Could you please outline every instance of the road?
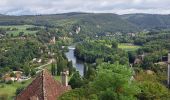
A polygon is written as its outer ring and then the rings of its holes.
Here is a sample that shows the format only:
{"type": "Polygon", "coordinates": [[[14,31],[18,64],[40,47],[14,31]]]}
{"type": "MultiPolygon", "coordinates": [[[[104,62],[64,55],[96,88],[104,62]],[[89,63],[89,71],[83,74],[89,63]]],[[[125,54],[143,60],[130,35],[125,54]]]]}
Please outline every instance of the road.
{"type": "Polygon", "coordinates": [[[38,73],[42,71],[46,66],[51,64],[54,60],[55,59],[50,59],[47,63],[36,68],[38,71],[35,72],[38,73]]]}

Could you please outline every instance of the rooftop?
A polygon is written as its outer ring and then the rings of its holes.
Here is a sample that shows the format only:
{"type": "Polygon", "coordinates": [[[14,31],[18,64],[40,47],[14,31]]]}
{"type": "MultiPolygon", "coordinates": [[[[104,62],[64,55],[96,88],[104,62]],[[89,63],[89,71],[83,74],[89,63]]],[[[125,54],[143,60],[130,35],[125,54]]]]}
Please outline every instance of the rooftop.
{"type": "Polygon", "coordinates": [[[59,97],[62,94],[68,90],[72,89],[71,88],[70,86],[63,86],[60,82],[56,81],[53,77],[47,70],[43,70],[33,81],[33,82],[24,89],[16,98],[16,100],[56,100],[58,96],[59,97]]]}

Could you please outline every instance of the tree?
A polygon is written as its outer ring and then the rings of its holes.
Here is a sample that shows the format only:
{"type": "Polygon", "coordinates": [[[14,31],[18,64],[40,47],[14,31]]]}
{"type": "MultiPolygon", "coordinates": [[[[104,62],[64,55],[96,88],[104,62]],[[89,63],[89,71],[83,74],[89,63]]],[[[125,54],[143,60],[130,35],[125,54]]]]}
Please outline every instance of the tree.
{"type": "Polygon", "coordinates": [[[130,63],[134,63],[135,60],[137,55],[136,52],[132,51],[129,51],[128,53],[129,61],[130,63]]]}
{"type": "Polygon", "coordinates": [[[141,88],[142,92],[137,95],[139,100],[168,100],[169,97],[170,99],[169,93],[167,92],[169,92],[167,88],[163,85],[157,82],[147,81],[143,81],[145,82],[140,82],[139,87],[141,88]]]}
{"type": "Polygon", "coordinates": [[[69,70],[69,75],[73,75],[72,74],[74,70],[73,66],[72,61],[69,61],[67,65],[67,66],[69,70]]]}
{"type": "Polygon", "coordinates": [[[95,61],[97,65],[101,64],[104,60],[103,58],[97,58],[96,61],[95,61]]]}
{"type": "Polygon", "coordinates": [[[90,85],[91,89],[89,91],[92,89],[96,91],[95,94],[99,94],[99,98],[102,100],[105,98],[107,98],[107,100],[124,100],[128,98],[129,99],[136,99],[135,94],[136,96],[139,92],[139,89],[136,84],[132,81],[130,81],[132,74],[132,73],[131,69],[126,66],[118,64],[119,63],[112,64],[106,63],[104,63],[98,66],[98,70],[96,78],[94,80],[90,85]]]}
{"type": "Polygon", "coordinates": [[[123,57],[121,58],[120,59],[120,64],[125,65],[127,65],[129,62],[127,57],[123,57]]]}
{"type": "Polygon", "coordinates": [[[16,75],[12,72],[10,75],[10,77],[16,77],[16,75]]]}
{"type": "Polygon", "coordinates": [[[118,48],[118,43],[115,41],[113,41],[112,44],[112,48],[118,48]]]}
{"type": "Polygon", "coordinates": [[[51,66],[51,73],[54,77],[56,74],[56,67],[54,63],[52,63],[51,66]]]}
{"type": "Polygon", "coordinates": [[[31,75],[30,74],[30,68],[28,66],[24,66],[24,74],[27,76],[31,75]]]}
{"type": "Polygon", "coordinates": [[[92,100],[90,99],[99,100],[134,100],[138,99],[136,97],[140,92],[140,87],[139,89],[135,82],[136,81],[131,80],[132,74],[132,70],[128,67],[120,64],[116,62],[115,64],[105,63],[100,64],[97,68],[97,72],[96,77],[92,81],[87,84],[89,85],[83,85],[83,87],[80,86],[81,79],[79,74],[78,73],[78,72],[74,74],[70,81],[71,84],[72,82],[73,89],[62,96],[63,99],[60,100],[62,100],[65,98],[69,99],[68,100],[73,98],[75,99],[79,99],[79,97],[83,98],[85,100],[92,100]],[[74,91],[75,90],[74,87],[79,88],[74,91]]]}
{"type": "Polygon", "coordinates": [[[92,66],[88,66],[85,78],[91,80],[93,80],[94,79],[96,75],[96,71],[95,70],[92,66]]]}
{"type": "Polygon", "coordinates": [[[87,73],[88,67],[86,62],[84,65],[84,67],[83,74],[85,78],[87,75],[87,73]]]}
{"type": "Polygon", "coordinates": [[[24,32],[19,32],[19,36],[23,36],[24,34],[24,32]]]}
{"type": "Polygon", "coordinates": [[[64,57],[60,57],[57,63],[57,75],[60,75],[61,71],[63,71],[66,67],[67,69],[67,61],[62,58],[64,57]]]}
{"type": "Polygon", "coordinates": [[[78,71],[76,71],[71,78],[69,82],[69,85],[71,85],[72,89],[79,88],[83,85],[83,80],[80,75],[78,71]]]}
{"type": "Polygon", "coordinates": [[[36,73],[35,69],[32,68],[30,72],[30,74],[32,77],[36,75],[36,73]]]}

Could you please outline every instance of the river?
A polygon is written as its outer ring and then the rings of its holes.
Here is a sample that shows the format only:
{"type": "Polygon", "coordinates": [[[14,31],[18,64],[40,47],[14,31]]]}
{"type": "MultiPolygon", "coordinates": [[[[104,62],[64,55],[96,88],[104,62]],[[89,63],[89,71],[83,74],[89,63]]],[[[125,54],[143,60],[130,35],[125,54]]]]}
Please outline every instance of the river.
{"type": "Polygon", "coordinates": [[[74,55],[75,45],[71,45],[73,46],[68,46],[69,51],[65,53],[65,54],[69,61],[72,61],[73,65],[76,69],[76,71],[78,71],[81,76],[83,76],[84,66],[83,61],[78,60],[74,55]]]}

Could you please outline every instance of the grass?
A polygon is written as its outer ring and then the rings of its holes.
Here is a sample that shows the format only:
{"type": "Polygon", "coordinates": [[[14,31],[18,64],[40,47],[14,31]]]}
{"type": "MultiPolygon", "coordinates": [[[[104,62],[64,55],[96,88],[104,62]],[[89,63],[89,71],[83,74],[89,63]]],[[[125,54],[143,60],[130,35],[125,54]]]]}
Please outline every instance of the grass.
{"type": "Polygon", "coordinates": [[[19,30],[9,31],[7,31],[7,34],[13,34],[15,36],[19,35],[20,32],[24,32],[24,34],[34,34],[38,31],[30,31],[25,29],[27,28],[34,27],[34,25],[12,25],[8,26],[0,26],[0,28],[15,28],[19,30]]]}
{"type": "Polygon", "coordinates": [[[122,43],[118,45],[118,48],[120,48],[127,51],[134,51],[140,48],[140,46],[135,45],[127,43],[122,43]]]}
{"type": "Polygon", "coordinates": [[[15,82],[11,84],[0,83],[0,98],[2,96],[6,96],[6,99],[8,100],[12,100],[14,98],[16,90],[18,87],[23,87],[24,86],[25,87],[32,82],[32,79],[31,79],[27,81],[26,81],[23,83],[19,82],[15,82]]]}

